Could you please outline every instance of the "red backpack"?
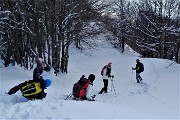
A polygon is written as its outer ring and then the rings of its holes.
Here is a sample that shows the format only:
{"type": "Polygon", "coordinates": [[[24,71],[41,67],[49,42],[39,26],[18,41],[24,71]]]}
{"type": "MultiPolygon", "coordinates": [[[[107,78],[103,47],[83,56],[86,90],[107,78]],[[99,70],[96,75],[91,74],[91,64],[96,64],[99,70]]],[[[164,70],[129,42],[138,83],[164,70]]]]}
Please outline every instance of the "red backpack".
{"type": "Polygon", "coordinates": [[[102,69],[101,72],[102,77],[103,75],[104,69],[106,68],[106,64],[102,69]]]}
{"type": "Polygon", "coordinates": [[[88,88],[90,81],[86,78],[82,77],[84,78],[80,78],[80,80],[73,85],[73,89],[72,94],[75,98],[81,97],[81,99],[82,97],[83,99],[86,92],[87,87],[88,88]]]}
{"type": "Polygon", "coordinates": [[[82,87],[79,93],[79,97],[82,98],[84,98],[86,93],[86,91],[89,85],[90,81],[88,80],[82,87]]]}

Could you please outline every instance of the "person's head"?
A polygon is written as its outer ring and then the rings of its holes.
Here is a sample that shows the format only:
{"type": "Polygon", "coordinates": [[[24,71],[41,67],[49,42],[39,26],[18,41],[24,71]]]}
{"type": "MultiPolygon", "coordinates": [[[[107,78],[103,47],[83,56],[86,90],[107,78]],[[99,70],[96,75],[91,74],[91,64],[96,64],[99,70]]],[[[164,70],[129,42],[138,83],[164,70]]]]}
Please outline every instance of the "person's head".
{"type": "Polygon", "coordinates": [[[89,79],[92,84],[95,79],[95,75],[94,74],[90,74],[88,78],[89,79]]]}
{"type": "Polygon", "coordinates": [[[138,59],[136,59],[136,63],[140,62],[140,60],[138,59]]]}
{"type": "Polygon", "coordinates": [[[46,79],[45,82],[45,84],[46,88],[50,86],[52,82],[50,79],[46,79]]]}
{"type": "Polygon", "coordinates": [[[107,68],[111,69],[112,63],[111,62],[107,64],[107,68]]]}

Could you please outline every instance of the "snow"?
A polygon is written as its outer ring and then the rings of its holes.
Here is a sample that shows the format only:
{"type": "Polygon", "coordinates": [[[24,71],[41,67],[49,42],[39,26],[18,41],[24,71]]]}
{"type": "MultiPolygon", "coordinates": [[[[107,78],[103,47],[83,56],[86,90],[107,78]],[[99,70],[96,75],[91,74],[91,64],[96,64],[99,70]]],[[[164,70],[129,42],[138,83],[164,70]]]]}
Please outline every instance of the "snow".
{"type": "Polygon", "coordinates": [[[47,94],[46,98],[42,100],[29,101],[21,96],[20,91],[10,96],[4,93],[14,86],[29,79],[32,79],[33,70],[25,70],[18,66],[10,66],[6,68],[0,62],[0,69],[1,73],[0,82],[0,119],[180,119],[179,102],[180,97],[179,95],[180,65],[176,64],[169,66],[173,61],[164,59],[148,58],[139,58],[139,55],[133,51],[130,47],[126,46],[125,54],[108,45],[101,44],[98,48],[94,48],[83,52],[71,47],[70,52],[70,58],[68,70],[68,74],[63,74],[61,73],[56,76],[52,73],[55,71],[43,72],[43,77],[48,78],[53,80],[52,85],[46,90],[47,94]],[[84,74],[87,78],[91,73],[96,75],[96,79],[94,82],[94,91],[96,95],[95,101],[85,101],[63,100],[71,93],[73,84],[84,74]],[[104,94],[97,94],[103,86],[103,82],[100,73],[102,67],[109,62],[112,62],[112,75],[115,76],[113,80],[115,91],[111,88],[111,81],[109,81],[109,86],[108,93],[104,94]],[[135,62],[138,57],[145,67],[145,71],[141,75],[143,79],[142,83],[136,83],[134,70],[133,73],[131,68],[135,66],[135,62]]]}

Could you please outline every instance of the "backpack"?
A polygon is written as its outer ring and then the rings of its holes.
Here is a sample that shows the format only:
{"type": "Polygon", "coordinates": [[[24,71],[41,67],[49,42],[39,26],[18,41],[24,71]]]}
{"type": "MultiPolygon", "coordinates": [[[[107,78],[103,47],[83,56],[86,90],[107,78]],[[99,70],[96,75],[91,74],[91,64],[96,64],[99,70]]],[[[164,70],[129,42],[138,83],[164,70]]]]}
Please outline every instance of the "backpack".
{"type": "Polygon", "coordinates": [[[36,82],[28,83],[28,81],[26,81],[26,84],[20,87],[20,90],[24,97],[29,97],[37,94],[41,92],[42,90],[41,86],[39,82],[36,82]]]}
{"type": "Polygon", "coordinates": [[[101,72],[102,77],[103,75],[104,69],[106,68],[106,64],[102,69],[101,72]]]}
{"type": "Polygon", "coordinates": [[[141,62],[140,64],[140,72],[143,72],[144,70],[144,66],[141,62]]]}
{"type": "MultiPolygon", "coordinates": [[[[86,84],[89,84],[89,80],[86,78],[84,78],[84,76],[82,76],[79,81],[74,84],[73,86],[72,95],[76,98],[81,97],[79,95],[81,90],[81,94],[85,94],[86,93],[82,93],[82,89],[85,90],[87,90],[85,89],[89,86],[86,84]],[[85,87],[85,85],[86,85],[86,86],[85,87]]],[[[85,92],[84,90],[83,92],[85,92]]]]}

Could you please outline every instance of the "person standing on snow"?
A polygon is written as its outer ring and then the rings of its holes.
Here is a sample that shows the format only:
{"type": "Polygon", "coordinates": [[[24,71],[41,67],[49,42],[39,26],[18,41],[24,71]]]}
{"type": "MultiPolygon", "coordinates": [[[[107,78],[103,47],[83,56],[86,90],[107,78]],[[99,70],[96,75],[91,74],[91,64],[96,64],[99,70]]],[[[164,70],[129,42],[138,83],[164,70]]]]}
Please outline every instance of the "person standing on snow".
{"type": "Polygon", "coordinates": [[[136,67],[134,68],[132,68],[132,70],[136,70],[136,77],[137,83],[138,83],[143,80],[141,76],[140,77],[140,73],[144,71],[144,67],[142,63],[141,63],[139,59],[136,59],[136,67]]]}
{"type": "Polygon", "coordinates": [[[41,76],[40,76],[43,72],[45,65],[42,59],[43,58],[36,58],[36,61],[37,65],[33,72],[33,79],[38,79],[36,80],[40,79],[41,76]]]}
{"type": "Polygon", "coordinates": [[[108,87],[108,78],[111,77],[111,71],[112,63],[111,62],[109,63],[103,67],[101,73],[104,84],[104,86],[99,93],[100,94],[104,93],[103,92],[107,93],[108,87]]]}

